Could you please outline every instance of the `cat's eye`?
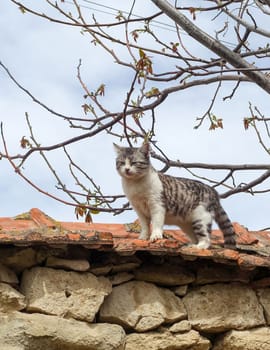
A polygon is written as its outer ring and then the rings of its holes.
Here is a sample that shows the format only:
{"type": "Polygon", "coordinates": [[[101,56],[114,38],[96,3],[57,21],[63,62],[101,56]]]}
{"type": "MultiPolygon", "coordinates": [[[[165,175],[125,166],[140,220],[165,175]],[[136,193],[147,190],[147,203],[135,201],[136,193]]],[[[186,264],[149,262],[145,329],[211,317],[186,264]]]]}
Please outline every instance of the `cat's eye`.
{"type": "Polygon", "coordinates": [[[145,162],[135,161],[137,162],[133,161],[135,162],[131,162],[131,165],[139,166],[142,165],[146,165],[146,163],[145,162]]]}

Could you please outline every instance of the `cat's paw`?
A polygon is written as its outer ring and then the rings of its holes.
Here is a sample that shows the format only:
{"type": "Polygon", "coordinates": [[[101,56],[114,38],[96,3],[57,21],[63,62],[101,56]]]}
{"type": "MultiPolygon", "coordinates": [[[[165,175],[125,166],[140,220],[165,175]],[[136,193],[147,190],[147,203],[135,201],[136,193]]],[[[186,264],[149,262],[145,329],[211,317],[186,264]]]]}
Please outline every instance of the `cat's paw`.
{"type": "Polygon", "coordinates": [[[206,241],[203,241],[199,242],[200,243],[189,245],[192,247],[200,249],[208,249],[210,246],[211,245],[210,242],[206,241]]]}
{"type": "Polygon", "coordinates": [[[201,241],[195,244],[196,243],[188,244],[188,247],[196,248],[201,249],[208,249],[210,247],[211,243],[209,240],[201,240],[201,241]]]}
{"type": "Polygon", "coordinates": [[[159,230],[155,231],[153,231],[150,237],[150,241],[153,242],[154,242],[159,239],[163,239],[163,232],[159,230]]]}

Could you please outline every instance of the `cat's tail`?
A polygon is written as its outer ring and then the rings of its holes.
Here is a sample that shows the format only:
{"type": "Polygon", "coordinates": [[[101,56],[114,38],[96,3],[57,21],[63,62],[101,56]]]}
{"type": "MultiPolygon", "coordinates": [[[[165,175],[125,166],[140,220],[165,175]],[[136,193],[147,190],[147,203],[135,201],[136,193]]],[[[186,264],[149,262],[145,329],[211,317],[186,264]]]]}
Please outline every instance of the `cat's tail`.
{"type": "Polygon", "coordinates": [[[232,249],[236,249],[236,237],[234,229],[232,224],[227,214],[220,204],[219,205],[215,212],[215,220],[217,223],[224,236],[224,247],[232,249]]]}

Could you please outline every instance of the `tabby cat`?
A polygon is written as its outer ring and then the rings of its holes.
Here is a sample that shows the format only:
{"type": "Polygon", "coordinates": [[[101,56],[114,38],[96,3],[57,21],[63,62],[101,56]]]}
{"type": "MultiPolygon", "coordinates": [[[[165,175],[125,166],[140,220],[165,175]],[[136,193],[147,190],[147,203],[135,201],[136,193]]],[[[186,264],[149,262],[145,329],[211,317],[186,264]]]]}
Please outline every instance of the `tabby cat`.
{"type": "Polygon", "coordinates": [[[210,237],[212,225],[212,221],[214,218],[224,235],[225,247],[235,248],[235,233],[232,224],[220,203],[219,196],[216,190],[207,185],[195,180],[170,176],[156,171],[152,166],[150,160],[150,147],[148,143],[144,143],[140,148],[123,147],[113,144],[117,154],[116,161],[116,167],[118,172],[122,178],[122,184],[124,192],[138,216],[142,229],[139,238],[145,240],[150,238],[151,242],[163,238],[163,228],[164,224],[171,225],[177,225],[188,235],[194,246],[207,249],[210,245],[210,237]],[[152,225],[152,231],[150,236],[150,222],[152,225]]]}

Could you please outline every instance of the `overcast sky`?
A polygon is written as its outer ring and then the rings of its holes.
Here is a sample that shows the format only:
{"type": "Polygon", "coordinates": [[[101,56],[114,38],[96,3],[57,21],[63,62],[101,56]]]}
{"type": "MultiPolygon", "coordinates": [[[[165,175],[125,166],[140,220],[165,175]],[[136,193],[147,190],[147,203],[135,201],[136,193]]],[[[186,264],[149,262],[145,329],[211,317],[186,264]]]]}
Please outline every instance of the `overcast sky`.
{"type": "MultiPolygon", "coordinates": [[[[8,0],[1,0],[0,5],[0,34],[1,50],[0,59],[22,85],[40,100],[56,111],[82,117],[83,92],[76,77],[76,68],[80,58],[83,62],[82,71],[85,80],[93,90],[102,83],[106,84],[106,102],[112,110],[120,110],[130,81],[130,75],[123,76],[123,69],[112,63],[112,59],[100,49],[89,43],[89,39],[80,34],[80,30],[51,23],[27,14],[22,14],[15,5],[8,0]]],[[[195,130],[196,118],[205,112],[215,87],[211,86],[198,90],[186,90],[171,96],[167,102],[156,110],[158,119],[156,135],[159,145],[172,158],[187,162],[232,163],[269,163],[269,158],[259,145],[252,130],[244,131],[242,119],[249,116],[249,102],[260,107],[265,114],[270,110],[269,96],[258,87],[244,84],[233,99],[222,102],[222,97],[231,93],[231,86],[225,86],[214,110],[216,115],[223,117],[224,129],[210,132],[207,125],[195,130]]],[[[19,142],[23,136],[30,137],[25,120],[25,111],[29,115],[35,134],[42,145],[49,145],[76,135],[78,131],[71,129],[37,105],[10,80],[4,70],[0,68],[0,115],[10,152],[21,153],[19,142]]],[[[12,216],[27,211],[33,207],[37,207],[55,219],[63,221],[75,221],[74,208],[66,206],[49,198],[35,190],[17,176],[6,161],[1,160],[0,165],[1,179],[0,183],[1,205],[0,216],[12,216]]],[[[119,177],[114,168],[114,154],[112,146],[114,139],[103,134],[93,139],[84,140],[70,149],[72,156],[82,164],[92,178],[97,178],[105,193],[113,194],[122,193],[119,177]]],[[[230,197],[222,202],[232,221],[236,221],[251,229],[269,227],[270,193],[257,196],[241,194],[230,197]]],[[[55,192],[55,181],[49,171],[36,154],[28,162],[25,167],[26,174],[41,187],[55,192]]],[[[68,171],[67,162],[59,152],[54,152],[50,158],[67,184],[71,181],[68,171]]],[[[137,217],[133,212],[115,217],[109,214],[100,214],[93,217],[96,222],[129,222],[137,217]]],[[[134,10],[137,14],[144,5],[144,12],[151,11],[152,3],[140,0],[134,10]]],[[[95,12],[96,16],[106,20],[113,19],[111,15],[95,12]]],[[[178,169],[170,172],[179,176],[187,176],[186,172],[178,169]]],[[[115,6],[116,1],[106,1],[107,5],[115,6]]],[[[130,6],[130,1],[121,3],[121,6],[130,6]]],[[[164,30],[163,36],[169,36],[170,32],[164,30]]],[[[252,178],[253,173],[249,173],[245,179],[252,178]]],[[[89,3],[81,1],[85,5],[92,7],[89,3]]],[[[203,24],[207,30],[207,21],[203,24]]]]}

